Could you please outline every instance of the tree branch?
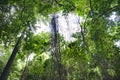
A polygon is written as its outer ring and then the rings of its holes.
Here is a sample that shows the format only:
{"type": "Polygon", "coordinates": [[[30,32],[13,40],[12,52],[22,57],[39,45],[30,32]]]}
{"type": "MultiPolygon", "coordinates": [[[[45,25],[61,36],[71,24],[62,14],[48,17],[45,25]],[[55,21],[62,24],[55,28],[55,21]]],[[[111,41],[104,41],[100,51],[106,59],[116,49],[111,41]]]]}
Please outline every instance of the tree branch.
{"type": "MultiPolygon", "coordinates": [[[[85,40],[85,38],[83,28],[79,21],[78,22],[80,25],[81,31],[81,35],[84,46],[84,47],[88,53],[92,53],[89,51],[89,48],[85,40]]],[[[88,17],[87,16],[84,23],[84,28],[86,23],[88,17]]]]}
{"type": "Polygon", "coordinates": [[[89,3],[91,16],[93,16],[93,13],[92,2],[93,1],[89,0],[89,3]]]}
{"type": "Polygon", "coordinates": [[[62,4],[60,4],[57,0],[53,0],[60,6],[65,6],[62,4]]]}
{"type": "Polygon", "coordinates": [[[115,10],[120,9],[120,5],[117,5],[113,7],[108,9],[107,10],[103,12],[99,15],[98,16],[97,18],[103,17],[102,16],[107,14],[115,10]]]}

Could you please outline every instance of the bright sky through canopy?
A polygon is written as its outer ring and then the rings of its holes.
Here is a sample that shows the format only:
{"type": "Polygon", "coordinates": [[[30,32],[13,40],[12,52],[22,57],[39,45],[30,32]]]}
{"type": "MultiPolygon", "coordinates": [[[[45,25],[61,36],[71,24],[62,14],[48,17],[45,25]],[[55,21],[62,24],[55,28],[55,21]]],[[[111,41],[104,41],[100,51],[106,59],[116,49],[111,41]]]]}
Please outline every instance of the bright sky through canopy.
{"type": "MultiPolygon", "coordinates": [[[[64,39],[67,41],[73,41],[76,39],[72,37],[71,37],[73,33],[78,32],[80,32],[80,25],[78,23],[79,18],[81,23],[82,18],[78,16],[73,13],[69,13],[68,16],[63,16],[62,13],[58,13],[57,16],[58,14],[58,20],[59,32],[62,36],[63,34],[64,39]]],[[[51,31],[50,28],[49,22],[46,23],[48,24],[43,23],[42,21],[38,21],[35,26],[37,26],[38,27],[35,33],[36,34],[37,34],[43,31],[46,32],[50,32],[51,31]]]]}

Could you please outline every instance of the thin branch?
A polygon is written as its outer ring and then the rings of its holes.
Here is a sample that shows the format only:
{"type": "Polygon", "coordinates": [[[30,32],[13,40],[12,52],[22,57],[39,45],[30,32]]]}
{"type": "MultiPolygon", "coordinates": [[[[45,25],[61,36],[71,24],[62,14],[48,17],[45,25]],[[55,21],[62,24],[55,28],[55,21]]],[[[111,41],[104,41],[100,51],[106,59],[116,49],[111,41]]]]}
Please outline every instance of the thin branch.
{"type": "Polygon", "coordinates": [[[120,5],[117,5],[113,7],[108,9],[107,10],[103,12],[99,15],[98,16],[97,18],[103,17],[102,16],[107,14],[115,10],[120,9],[120,5]]]}
{"type": "MultiPolygon", "coordinates": [[[[65,4],[62,4],[57,1],[58,0],[54,0],[56,4],[57,3],[59,6],[63,6],[64,8],[65,4]]],[[[72,5],[72,11],[75,7],[76,8],[74,4],[72,2],[73,1],[69,1],[69,5],[71,2],[72,5]]]]}
{"type": "Polygon", "coordinates": [[[84,46],[84,47],[87,51],[88,52],[89,52],[87,42],[86,44],[84,33],[82,29],[82,24],[81,27],[81,33],[82,39],[84,46]]]}
{"type": "Polygon", "coordinates": [[[89,0],[90,12],[93,17],[93,11],[94,11],[92,7],[92,2],[93,1],[89,0]]]}
{"type": "Polygon", "coordinates": [[[83,26],[81,24],[79,20],[78,22],[80,25],[81,31],[81,35],[84,46],[84,48],[85,48],[87,52],[91,54],[91,51],[90,53],[89,48],[86,41],[85,42],[85,37],[84,32],[85,34],[86,23],[89,17],[90,13],[90,11],[89,11],[85,19],[83,26]],[[84,31],[83,29],[84,27],[84,31]]]}
{"type": "Polygon", "coordinates": [[[64,6],[64,5],[60,3],[56,0],[53,0],[60,6],[64,6]]]}
{"type": "Polygon", "coordinates": [[[90,15],[90,11],[89,11],[85,19],[83,26],[84,27],[84,31],[85,33],[86,25],[87,21],[90,15]]]}
{"type": "Polygon", "coordinates": [[[25,0],[23,1],[23,5],[24,3],[23,8],[21,12],[21,20],[24,25],[25,23],[23,19],[23,15],[25,8],[25,0]]]}

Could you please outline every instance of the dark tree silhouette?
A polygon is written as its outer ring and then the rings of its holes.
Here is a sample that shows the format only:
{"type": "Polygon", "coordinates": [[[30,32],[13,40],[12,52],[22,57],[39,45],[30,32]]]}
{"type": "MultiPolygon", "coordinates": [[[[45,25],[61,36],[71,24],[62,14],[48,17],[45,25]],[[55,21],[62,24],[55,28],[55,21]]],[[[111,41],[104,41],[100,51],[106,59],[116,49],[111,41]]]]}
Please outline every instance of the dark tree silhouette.
{"type": "Polygon", "coordinates": [[[17,41],[15,46],[9,59],[0,77],[0,80],[7,80],[8,77],[10,72],[10,69],[12,65],[16,55],[19,49],[20,45],[21,42],[24,34],[25,30],[24,30],[21,35],[18,39],[18,41],[17,41]]]}

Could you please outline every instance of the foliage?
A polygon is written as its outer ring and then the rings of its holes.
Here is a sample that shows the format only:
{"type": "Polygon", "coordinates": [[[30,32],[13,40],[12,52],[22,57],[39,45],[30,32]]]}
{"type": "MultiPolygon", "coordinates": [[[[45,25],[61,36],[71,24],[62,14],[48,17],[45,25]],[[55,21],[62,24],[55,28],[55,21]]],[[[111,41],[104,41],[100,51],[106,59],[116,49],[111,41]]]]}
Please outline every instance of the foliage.
{"type": "Polygon", "coordinates": [[[1,0],[0,3],[0,49],[1,47],[0,53],[0,75],[10,55],[12,49],[16,43],[18,38],[22,33],[23,30],[25,30],[22,39],[18,54],[19,53],[14,60],[14,63],[12,64],[11,71],[10,75],[8,80],[10,80],[14,79],[19,80],[22,74],[26,79],[27,80],[34,80],[32,79],[41,80],[56,80],[56,76],[59,76],[59,74],[56,75],[57,71],[57,69],[62,73],[63,80],[118,80],[120,76],[120,67],[119,69],[120,63],[119,64],[120,58],[120,50],[119,46],[115,45],[116,42],[120,40],[120,31],[119,33],[120,25],[120,0],[5,0],[1,0]],[[63,13],[66,17],[69,12],[73,12],[77,14],[82,17],[83,17],[83,21],[80,23],[78,22],[79,26],[80,24],[81,31],[74,34],[73,35],[76,39],[76,41],[72,42],[66,42],[63,38],[59,36],[58,38],[60,42],[59,41],[60,54],[59,58],[61,58],[61,62],[54,62],[54,60],[52,60],[56,57],[53,55],[52,50],[50,46],[50,33],[43,33],[35,35],[34,36],[33,31],[37,28],[34,26],[37,19],[43,17],[50,18],[48,17],[50,14],[54,14],[58,12],[63,10],[63,13]],[[26,61],[27,57],[34,52],[35,56],[32,61],[26,61]],[[115,13],[116,19],[113,20],[109,17],[115,13]],[[24,72],[24,70],[28,70],[25,77],[25,75],[21,72],[24,72]],[[21,68],[17,66],[20,62],[21,68]],[[1,55],[1,54],[5,53],[5,55],[1,55]],[[55,66],[57,65],[55,64],[59,64],[59,66],[55,66]],[[61,68],[55,68],[59,67],[61,68]]]}
{"type": "Polygon", "coordinates": [[[26,43],[25,41],[25,44],[23,48],[24,49],[28,51],[38,53],[43,53],[41,52],[49,50],[50,38],[50,37],[49,33],[44,33],[43,31],[43,33],[35,35],[33,34],[30,35],[29,40],[28,39],[26,43]],[[46,46],[43,46],[44,45],[46,46]]]}

